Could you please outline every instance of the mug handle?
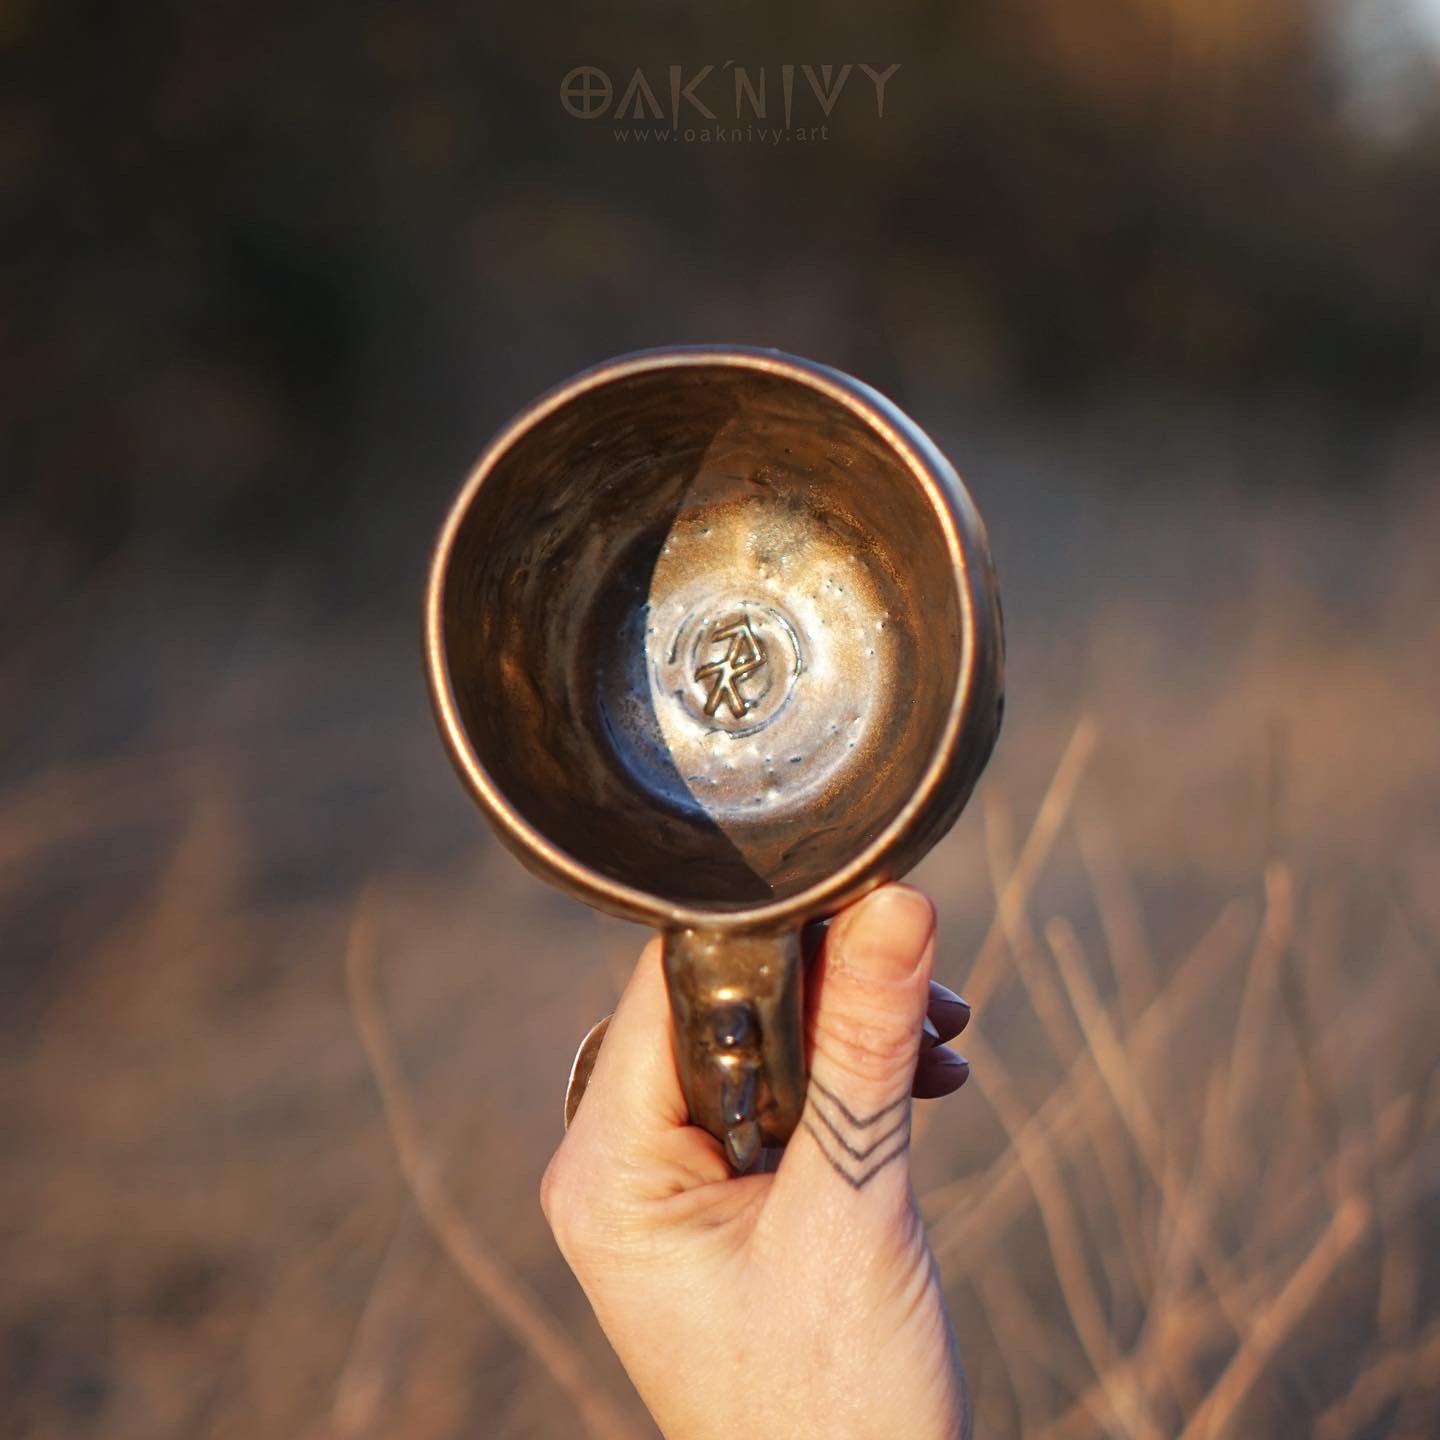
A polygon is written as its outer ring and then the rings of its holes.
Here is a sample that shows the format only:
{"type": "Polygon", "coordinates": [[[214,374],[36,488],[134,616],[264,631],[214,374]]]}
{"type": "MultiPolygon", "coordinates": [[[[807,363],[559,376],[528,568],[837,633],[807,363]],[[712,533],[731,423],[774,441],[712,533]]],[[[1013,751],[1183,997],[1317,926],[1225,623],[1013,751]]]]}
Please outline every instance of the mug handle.
{"type": "Polygon", "coordinates": [[[663,964],[672,1011],[677,1069],[692,1121],[722,1141],[732,1167],[741,1174],[752,1168],[763,1147],[785,1145],[798,1124],[805,1097],[806,1077],[802,1022],[803,972],[801,933],[798,928],[772,933],[727,933],[704,929],[674,929],[663,932],[663,964]]]}

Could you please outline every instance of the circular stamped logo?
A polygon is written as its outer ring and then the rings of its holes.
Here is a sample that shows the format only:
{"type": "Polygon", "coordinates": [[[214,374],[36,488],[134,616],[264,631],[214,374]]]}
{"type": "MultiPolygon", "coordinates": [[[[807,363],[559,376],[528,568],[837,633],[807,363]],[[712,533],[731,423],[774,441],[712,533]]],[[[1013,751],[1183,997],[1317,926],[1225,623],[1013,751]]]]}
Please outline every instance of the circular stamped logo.
{"type": "Polygon", "coordinates": [[[708,606],[686,617],[667,656],[668,688],[677,693],[689,715],[708,729],[720,728],[736,735],[750,734],[769,724],[786,705],[803,666],[795,628],[773,605],[739,599],[713,608],[708,606]]]}

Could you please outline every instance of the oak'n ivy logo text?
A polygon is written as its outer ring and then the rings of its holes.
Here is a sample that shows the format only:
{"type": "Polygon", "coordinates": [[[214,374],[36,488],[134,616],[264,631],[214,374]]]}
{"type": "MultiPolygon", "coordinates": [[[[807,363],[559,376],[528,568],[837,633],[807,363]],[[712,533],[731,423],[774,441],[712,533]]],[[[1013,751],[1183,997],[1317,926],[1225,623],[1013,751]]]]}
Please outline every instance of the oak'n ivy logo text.
{"type": "Polygon", "coordinates": [[[608,120],[613,139],[639,143],[770,144],[829,140],[831,117],[884,120],[899,62],[876,66],[867,63],[748,65],[727,62],[690,67],[677,64],[612,73],[597,65],[579,65],[564,74],[559,87],[560,104],[570,117],[585,122],[608,120]]]}

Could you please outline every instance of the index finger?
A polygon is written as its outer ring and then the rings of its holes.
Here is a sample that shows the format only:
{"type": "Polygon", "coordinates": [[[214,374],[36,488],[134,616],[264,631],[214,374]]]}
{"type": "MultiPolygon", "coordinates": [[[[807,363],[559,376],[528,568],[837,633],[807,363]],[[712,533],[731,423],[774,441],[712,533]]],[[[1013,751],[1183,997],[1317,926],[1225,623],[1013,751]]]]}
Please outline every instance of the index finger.
{"type": "Polygon", "coordinates": [[[680,1189],[729,1177],[730,1171],[717,1140],[689,1123],[689,1113],[676,1071],[670,1006],[661,963],[661,942],[657,936],[646,946],[612,1016],[562,1149],[595,1164],[601,1177],[623,1173],[629,1182],[646,1191],[658,1188],[668,1195],[677,1189],[677,1169],[682,1172],[680,1189]]]}

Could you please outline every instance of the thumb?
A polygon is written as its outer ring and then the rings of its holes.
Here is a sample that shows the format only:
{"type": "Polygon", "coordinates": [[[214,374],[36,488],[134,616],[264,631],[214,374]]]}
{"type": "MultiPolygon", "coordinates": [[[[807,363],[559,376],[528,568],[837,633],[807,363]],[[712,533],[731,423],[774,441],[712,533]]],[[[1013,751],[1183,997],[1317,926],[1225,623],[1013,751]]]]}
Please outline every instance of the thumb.
{"type": "Polygon", "coordinates": [[[837,1175],[850,1191],[908,1196],[910,1096],[928,998],[934,950],[935,914],[929,899],[910,887],[893,884],[878,890],[840,916],[831,927],[817,962],[806,982],[810,1077],[801,1125],[786,1153],[776,1180],[786,1188],[834,1185],[837,1175]]]}

